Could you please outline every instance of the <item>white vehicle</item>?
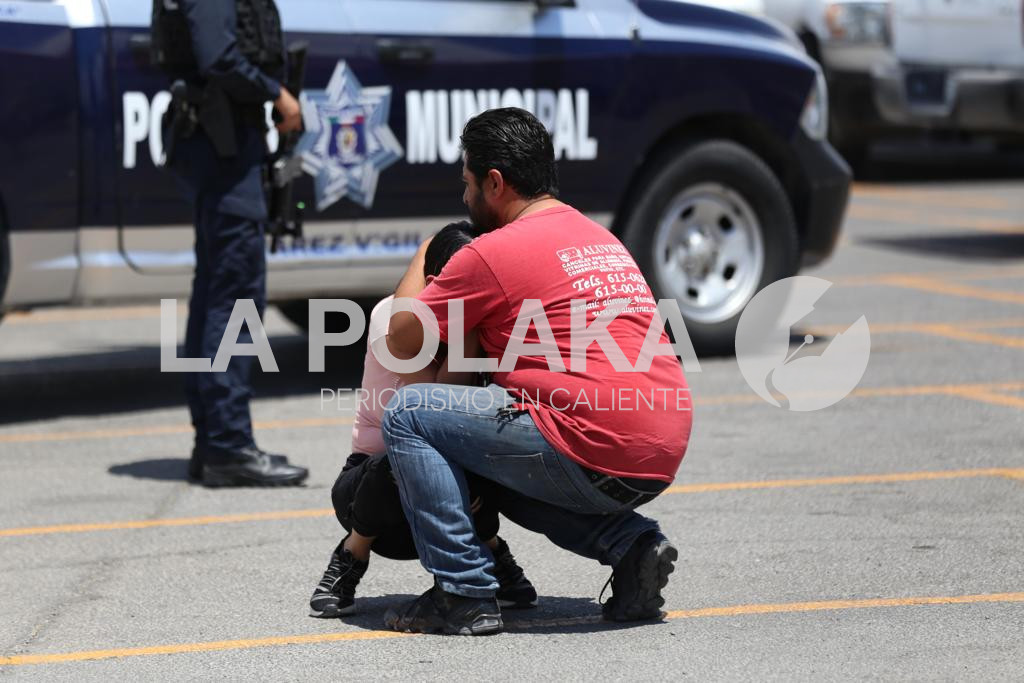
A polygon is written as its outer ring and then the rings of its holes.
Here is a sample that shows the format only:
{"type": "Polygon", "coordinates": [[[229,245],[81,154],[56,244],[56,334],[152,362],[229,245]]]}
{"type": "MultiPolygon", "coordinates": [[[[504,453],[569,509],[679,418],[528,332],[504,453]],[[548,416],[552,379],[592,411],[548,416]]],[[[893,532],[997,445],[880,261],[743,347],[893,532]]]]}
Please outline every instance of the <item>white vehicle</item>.
{"type": "Polygon", "coordinates": [[[871,142],[878,138],[904,130],[903,123],[883,116],[875,102],[875,72],[891,71],[896,62],[891,49],[890,1],[886,0],[863,1],[852,0],[698,0],[700,4],[762,16],[775,20],[793,31],[809,54],[821,64],[828,88],[830,108],[829,138],[839,151],[855,166],[864,159],[871,142]]]}
{"type": "Polygon", "coordinates": [[[876,102],[886,120],[898,124],[937,130],[954,130],[1019,143],[1024,139],[1024,6],[1021,0],[916,0],[893,3],[892,28],[895,63],[875,72],[876,102]]]}

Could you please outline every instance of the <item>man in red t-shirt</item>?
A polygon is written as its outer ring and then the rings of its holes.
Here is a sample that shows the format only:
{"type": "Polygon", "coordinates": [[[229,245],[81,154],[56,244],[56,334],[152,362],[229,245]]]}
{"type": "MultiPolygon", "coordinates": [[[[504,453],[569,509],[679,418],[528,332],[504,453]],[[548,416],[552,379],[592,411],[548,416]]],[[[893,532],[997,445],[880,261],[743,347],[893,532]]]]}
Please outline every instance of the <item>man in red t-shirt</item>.
{"type": "MultiPolygon", "coordinates": [[[[557,180],[551,138],[537,119],[522,109],[491,110],[469,121],[463,134],[465,201],[475,224],[484,234],[458,252],[429,286],[422,277],[422,246],[396,292],[396,299],[415,297],[420,312],[437,320],[436,336],[449,346],[449,367],[457,372],[466,334],[476,334],[486,357],[474,368],[492,373],[493,383],[485,388],[435,384],[407,386],[389,403],[381,428],[422,563],[435,577],[435,586],[400,612],[390,612],[386,621],[395,630],[477,634],[501,630],[492,559],[474,534],[464,472],[471,471],[504,485],[500,507],[512,521],[545,534],[560,546],[614,567],[611,598],[603,607],[604,618],[621,621],[657,618],[664,602],[661,593],[678,553],[653,522],[633,510],[652,499],[672,481],[686,448],[691,426],[689,395],[681,367],[664,332],[651,291],[628,251],[612,234],[556,198],[557,180]]],[[[393,314],[385,350],[400,361],[419,357],[427,334],[419,316],[407,311],[393,314]]]]}

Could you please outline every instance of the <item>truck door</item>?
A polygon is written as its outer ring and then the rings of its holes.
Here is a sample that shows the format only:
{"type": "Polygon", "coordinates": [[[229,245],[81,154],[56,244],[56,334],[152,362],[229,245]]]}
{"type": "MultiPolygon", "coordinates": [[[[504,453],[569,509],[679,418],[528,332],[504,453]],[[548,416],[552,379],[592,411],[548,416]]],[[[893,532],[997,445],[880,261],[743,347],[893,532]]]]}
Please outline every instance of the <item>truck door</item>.
{"type": "Polygon", "coordinates": [[[68,302],[72,299],[79,266],[76,250],[79,215],[79,153],[80,149],[78,64],[72,18],[64,6],[54,2],[4,2],[0,4],[0,124],[0,294],[7,306],[68,302]]]}
{"type": "Polygon", "coordinates": [[[185,282],[180,277],[191,272],[194,261],[193,251],[192,213],[171,176],[157,165],[163,155],[159,131],[160,119],[170,103],[167,76],[151,64],[149,52],[149,33],[151,2],[136,0],[105,0],[110,23],[109,38],[112,55],[112,96],[115,106],[118,149],[119,245],[123,257],[134,271],[151,275],[179,275],[178,282],[185,282]]]}
{"type": "MultiPolygon", "coordinates": [[[[344,3],[354,26],[357,57],[350,65],[364,86],[384,86],[391,89],[391,127],[402,146],[402,159],[380,175],[373,207],[361,215],[367,220],[398,221],[410,217],[433,217],[427,227],[433,232],[444,225],[443,219],[465,216],[461,201],[459,136],[466,121],[478,112],[501,106],[521,106],[535,113],[554,135],[555,151],[563,166],[566,198],[581,203],[608,201],[600,181],[602,174],[601,138],[608,138],[612,127],[611,113],[627,60],[630,2],[614,0],[583,1],[576,7],[540,8],[535,0],[356,0],[344,3]]],[[[330,56],[320,53],[317,58],[330,63],[330,56]]]]}

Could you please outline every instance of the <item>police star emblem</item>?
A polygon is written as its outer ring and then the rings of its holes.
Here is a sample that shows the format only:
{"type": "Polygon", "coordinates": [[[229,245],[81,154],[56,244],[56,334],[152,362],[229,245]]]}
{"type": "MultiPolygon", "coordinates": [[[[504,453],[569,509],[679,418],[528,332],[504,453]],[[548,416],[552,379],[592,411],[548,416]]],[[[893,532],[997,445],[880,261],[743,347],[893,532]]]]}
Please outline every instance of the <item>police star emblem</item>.
{"type": "Polygon", "coordinates": [[[345,197],[367,209],[372,206],[380,173],[403,157],[404,150],[388,125],[391,96],[391,86],[363,87],[345,61],[341,60],[337,64],[325,90],[304,90],[300,96],[305,130],[295,150],[294,156],[286,164],[285,175],[293,177],[303,171],[314,177],[316,210],[322,211],[345,197]]]}

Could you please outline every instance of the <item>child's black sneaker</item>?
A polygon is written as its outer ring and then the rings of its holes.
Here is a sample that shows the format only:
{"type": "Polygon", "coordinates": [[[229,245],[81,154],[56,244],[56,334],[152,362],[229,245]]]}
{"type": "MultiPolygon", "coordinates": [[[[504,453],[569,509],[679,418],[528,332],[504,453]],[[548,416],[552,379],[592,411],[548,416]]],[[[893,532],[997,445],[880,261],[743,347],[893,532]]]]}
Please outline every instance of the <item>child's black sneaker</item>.
{"type": "Polygon", "coordinates": [[[518,565],[504,540],[498,537],[498,548],[492,551],[495,563],[495,572],[499,585],[496,595],[497,602],[501,608],[522,609],[535,607],[537,603],[537,593],[533,585],[525,576],[523,569],[518,565]]]}
{"type": "Polygon", "coordinates": [[[320,618],[335,618],[355,613],[354,595],[357,586],[368,567],[368,563],[357,560],[350,551],[343,549],[344,539],[332,554],[330,562],[310,601],[310,616],[320,618]]]}

